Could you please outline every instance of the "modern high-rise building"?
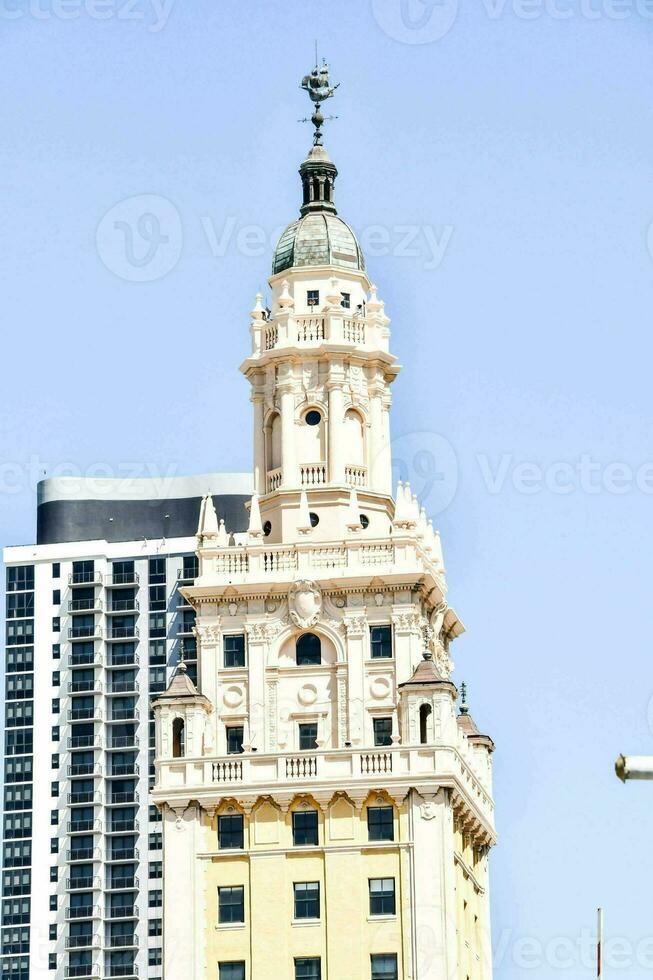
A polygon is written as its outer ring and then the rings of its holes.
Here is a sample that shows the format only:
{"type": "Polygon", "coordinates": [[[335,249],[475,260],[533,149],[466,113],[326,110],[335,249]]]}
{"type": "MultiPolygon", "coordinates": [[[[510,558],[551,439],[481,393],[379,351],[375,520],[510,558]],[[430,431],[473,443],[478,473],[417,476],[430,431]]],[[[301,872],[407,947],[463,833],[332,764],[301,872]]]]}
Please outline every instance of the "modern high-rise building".
{"type": "Polygon", "coordinates": [[[244,504],[251,493],[251,476],[214,476],[124,481],[47,480],[39,485],[36,544],[6,548],[6,622],[3,822],[0,962],[3,980],[60,980],[71,977],[161,978],[162,974],[162,841],[160,813],[147,800],[154,773],[154,734],[149,702],[167,686],[172,667],[182,655],[190,678],[196,677],[195,613],[178,589],[197,574],[196,535],[201,499],[210,492],[217,512],[235,533],[247,529],[244,504]]]}
{"type": "Polygon", "coordinates": [[[492,740],[479,732],[465,705],[457,712],[449,645],[464,629],[449,602],[440,539],[408,487],[400,484],[393,498],[390,431],[391,387],[400,370],[390,350],[389,318],[367,273],[357,236],[335,211],[334,188],[337,171],[322,144],[320,103],[332,93],[325,66],[303,80],[316,105],[314,144],[300,169],[303,192],[299,218],[284,231],[274,254],[269,311],[259,295],[251,316],[251,353],[240,368],[252,388],[254,468],[247,534],[232,545],[208,495],[202,506],[198,537],[198,576],[180,590],[195,616],[199,646],[197,680],[183,663],[156,702],[156,777],[152,797],[163,818],[163,959],[166,980],[485,980],[492,978],[487,854],[495,840],[491,768],[492,740]]]}

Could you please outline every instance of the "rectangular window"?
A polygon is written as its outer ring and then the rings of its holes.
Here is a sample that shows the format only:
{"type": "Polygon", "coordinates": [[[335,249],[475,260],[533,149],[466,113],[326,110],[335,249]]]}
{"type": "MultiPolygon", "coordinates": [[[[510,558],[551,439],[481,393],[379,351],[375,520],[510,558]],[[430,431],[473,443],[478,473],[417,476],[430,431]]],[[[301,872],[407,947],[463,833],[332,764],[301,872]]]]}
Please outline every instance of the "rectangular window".
{"type": "Polygon", "coordinates": [[[306,883],[294,883],[294,915],[296,920],[305,919],[319,919],[320,915],[320,886],[319,882],[310,882],[306,883]]]}
{"type": "Polygon", "coordinates": [[[379,954],[371,956],[371,976],[372,980],[398,980],[397,954],[379,954]]]}
{"type": "Polygon", "coordinates": [[[19,672],[25,670],[33,670],[33,646],[11,649],[6,649],[6,673],[12,673],[19,672]]]}
{"type": "Polygon", "coordinates": [[[17,619],[29,617],[33,617],[34,613],[34,592],[21,592],[14,594],[8,594],[6,607],[7,615],[7,619],[17,619]]]}
{"type": "Polygon", "coordinates": [[[58,643],[56,644],[52,644],[52,655],[53,659],[60,659],[60,644],[58,643]]]}
{"type": "Polygon", "coordinates": [[[223,637],[224,660],[224,668],[245,667],[245,637],[242,633],[237,635],[227,635],[223,637]]]}
{"type": "Polygon", "coordinates": [[[219,963],[219,980],[245,980],[245,963],[242,961],[235,961],[233,962],[223,962],[219,963]]]}
{"type": "Polygon", "coordinates": [[[61,563],[57,562],[52,564],[52,577],[55,578],[60,578],[60,564],[61,563]]]}
{"type": "Polygon", "coordinates": [[[30,781],[32,779],[33,767],[33,762],[32,757],[21,757],[19,758],[9,758],[5,760],[5,783],[30,781]]]}
{"type": "Polygon", "coordinates": [[[183,560],[182,579],[186,581],[197,579],[199,572],[199,561],[197,555],[191,555],[189,556],[184,556],[183,560]]]}
{"type": "Polygon", "coordinates": [[[148,922],[148,935],[152,937],[158,936],[162,936],[162,919],[159,918],[155,919],[150,919],[148,922]]]}
{"type": "Polygon", "coordinates": [[[295,846],[318,845],[318,814],[316,810],[308,809],[293,812],[292,817],[293,841],[295,846]]]}
{"type": "Polygon", "coordinates": [[[93,560],[79,560],[73,562],[72,573],[72,584],[87,584],[95,581],[95,568],[93,560]]]}
{"type": "Polygon", "coordinates": [[[371,657],[374,659],[385,659],[392,658],[393,654],[392,633],[392,626],[372,626],[370,629],[371,657]]]}
{"type": "Polygon", "coordinates": [[[346,309],[350,309],[351,303],[351,297],[350,293],[346,292],[341,292],[341,306],[346,309]]]}
{"type": "Polygon", "coordinates": [[[149,634],[150,638],[164,638],[166,634],[166,616],[165,612],[156,612],[149,615],[149,634]]]}
{"type": "Polygon", "coordinates": [[[53,594],[52,601],[53,605],[60,605],[61,601],[61,593],[59,589],[55,589],[57,590],[53,590],[53,594]]]}
{"type": "Polygon", "coordinates": [[[160,861],[149,862],[149,868],[148,875],[150,879],[155,879],[162,878],[162,862],[160,861]]]}
{"type": "Polygon", "coordinates": [[[148,899],[148,904],[150,908],[162,907],[162,889],[155,889],[150,891],[148,899]]]}
{"type": "Polygon", "coordinates": [[[379,807],[368,807],[367,812],[368,836],[370,841],[394,841],[394,831],[393,808],[390,806],[381,806],[379,807]]]}
{"type": "Polygon", "coordinates": [[[7,569],[7,592],[34,590],[34,565],[25,566],[11,567],[7,569]]]}
{"type": "Polygon", "coordinates": [[[231,815],[227,814],[218,816],[218,844],[220,849],[242,849],[244,846],[244,819],[242,814],[231,815]]]}
{"type": "Polygon", "coordinates": [[[298,725],[299,733],[299,751],[309,751],[317,749],[317,722],[301,723],[298,725]]]}
{"type": "Polygon", "coordinates": [[[159,948],[151,949],[148,952],[148,966],[158,966],[162,965],[162,950],[159,946],[159,948]]]}
{"type": "Polygon", "coordinates": [[[396,915],[395,887],[395,878],[380,878],[378,879],[369,879],[369,892],[370,916],[385,915],[396,915]]]}
{"type": "Polygon", "coordinates": [[[307,290],[307,305],[310,307],[319,306],[319,290],[307,290]]]}
{"type": "Polygon", "coordinates": [[[227,736],[227,754],[239,754],[243,752],[243,748],[244,730],[243,726],[228,726],[226,730],[227,736]]]}
{"type": "Polygon", "coordinates": [[[295,980],[321,980],[321,961],[319,957],[311,958],[295,958],[295,980]]]}
{"type": "Polygon", "coordinates": [[[165,585],[150,585],[149,590],[149,606],[151,611],[158,611],[165,610],[167,605],[166,593],[166,589],[165,585]]]}
{"type": "Polygon", "coordinates": [[[373,718],[374,742],[374,746],[388,746],[392,744],[392,717],[373,718]]]}
{"type": "MultiPolygon", "coordinates": [[[[25,620],[8,620],[6,624],[6,640],[7,646],[32,645],[34,640],[34,619],[27,619],[25,620]]],[[[31,651],[33,657],[33,647],[31,651]]]]}
{"type": "Polygon", "coordinates": [[[159,557],[155,558],[150,558],[148,566],[149,580],[149,585],[158,584],[165,584],[166,580],[166,559],[163,557],[159,557]]]}
{"type": "Polygon", "coordinates": [[[155,832],[148,835],[148,848],[151,850],[155,850],[162,849],[162,833],[155,832]]]}
{"type": "Polygon", "coordinates": [[[219,923],[244,923],[244,886],[234,886],[232,887],[221,887],[218,889],[219,905],[219,923]]]}

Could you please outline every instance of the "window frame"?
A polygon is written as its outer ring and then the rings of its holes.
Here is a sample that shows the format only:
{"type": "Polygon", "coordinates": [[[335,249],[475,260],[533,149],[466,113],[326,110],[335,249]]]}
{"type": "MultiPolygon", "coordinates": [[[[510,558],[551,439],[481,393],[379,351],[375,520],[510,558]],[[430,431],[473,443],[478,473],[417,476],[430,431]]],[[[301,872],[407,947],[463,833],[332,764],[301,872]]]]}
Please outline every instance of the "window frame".
{"type": "Polygon", "coordinates": [[[391,624],[375,624],[370,626],[370,658],[374,660],[390,660],[394,658],[394,642],[393,629],[391,624]],[[382,630],[384,634],[384,638],[377,636],[382,630]],[[387,648],[386,644],[389,644],[389,653],[383,652],[387,648]],[[375,649],[381,651],[375,653],[375,649]]]}
{"type": "Polygon", "coordinates": [[[319,881],[311,881],[309,882],[293,882],[293,921],[297,922],[310,921],[316,922],[321,920],[321,886],[319,881]],[[317,915],[310,914],[315,908],[317,902],[317,915]],[[313,894],[308,894],[310,889],[313,894]]]}
{"type": "Polygon", "coordinates": [[[389,804],[373,806],[367,806],[367,815],[368,841],[394,841],[394,808],[389,804]],[[390,821],[380,819],[381,814],[386,814],[389,813],[391,817],[390,821]],[[390,828],[390,836],[380,833],[385,828],[390,828]],[[378,813],[379,819],[375,819],[378,813]]]}
{"type": "Polygon", "coordinates": [[[393,876],[386,878],[368,878],[369,912],[370,917],[392,917],[396,916],[396,880],[393,876]],[[380,884],[382,888],[376,889],[372,888],[376,884],[380,884]],[[391,882],[391,889],[383,887],[391,882]]]}
{"type": "Polygon", "coordinates": [[[234,885],[230,886],[218,886],[218,921],[219,925],[244,925],[245,921],[245,900],[244,885],[234,885]],[[238,918],[234,916],[241,916],[238,918]]]}

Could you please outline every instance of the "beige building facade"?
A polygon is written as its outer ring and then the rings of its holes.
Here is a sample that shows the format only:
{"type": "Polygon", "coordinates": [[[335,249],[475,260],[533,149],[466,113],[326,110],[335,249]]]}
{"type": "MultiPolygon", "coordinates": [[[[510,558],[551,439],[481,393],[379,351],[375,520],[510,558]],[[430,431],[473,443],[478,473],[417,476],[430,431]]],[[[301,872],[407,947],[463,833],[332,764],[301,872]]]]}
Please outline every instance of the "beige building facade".
{"type": "Polygon", "coordinates": [[[195,686],[182,665],[165,693],[154,703],[157,759],[153,800],[164,815],[164,973],[166,980],[350,980],[491,980],[488,854],[494,839],[490,738],[480,734],[466,708],[458,712],[449,647],[464,629],[449,601],[440,538],[408,486],[400,484],[393,498],[390,440],[391,387],[400,371],[390,348],[390,322],[354,234],[336,212],[333,192],[337,170],[325,151],[317,124],[315,143],[300,169],[303,194],[300,217],[285,230],[275,251],[269,311],[258,295],[250,320],[251,353],[240,368],[251,387],[255,476],[247,533],[234,535],[217,519],[210,496],[203,503],[197,538],[199,577],[182,591],[196,613],[199,671],[195,686]]]}

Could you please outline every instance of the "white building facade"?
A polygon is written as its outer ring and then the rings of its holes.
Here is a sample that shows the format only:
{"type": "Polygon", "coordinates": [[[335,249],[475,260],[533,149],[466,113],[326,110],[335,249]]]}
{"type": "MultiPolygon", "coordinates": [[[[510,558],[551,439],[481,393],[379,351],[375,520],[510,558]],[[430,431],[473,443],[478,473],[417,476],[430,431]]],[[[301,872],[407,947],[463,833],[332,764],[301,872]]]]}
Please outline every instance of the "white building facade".
{"type": "Polygon", "coordinates": [[[408,487],[400,485],[393,498],[390,446],[391,386],[400,372],[390,348],[390,323],[355,236],[334,210],[335,168],[318,140],[302,165],[302,216],[284,232],[274,256],[269,312],[258,295],[251,317],[251,354],[240,368],[251,386],[255,478],[247,536],[234,545],[207,497],[197,530],[198,578],[181,591],[196,614],[199,661],[197,686],[183,669],[154,705],[157,722],[156,777],[152,798],[164,816],[164,962],[166,980],[207,977],[223,980],[343,980],[352,976],[374,980],[490,980],[488,852],[494,841],[490,738],[480,734],[466,710],[457,715],[449,645],[464,629],[449,601],[440,538],[408,487]]]}
{"type": "Polygon", "coordinates": [[[178,590],[197,575],[195,531],[201,498],[211,490],[216,508],[237,527],[247,518],[243,504],[251,490],[251,476],[212,476],[158,481],[103,481],[98,494],[93,481],[49,480],[39,486],[37,545],[5,548],[6,602],[3,825],[0,963],[3,980],[61,980],[68,977],[162,977],[162,848],[160,815],[147,798],[153,781],[154,737],[150,700],[164,689],[181,654],[192,677],[196,672],[195,615],[178,590]]]}

